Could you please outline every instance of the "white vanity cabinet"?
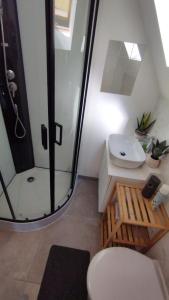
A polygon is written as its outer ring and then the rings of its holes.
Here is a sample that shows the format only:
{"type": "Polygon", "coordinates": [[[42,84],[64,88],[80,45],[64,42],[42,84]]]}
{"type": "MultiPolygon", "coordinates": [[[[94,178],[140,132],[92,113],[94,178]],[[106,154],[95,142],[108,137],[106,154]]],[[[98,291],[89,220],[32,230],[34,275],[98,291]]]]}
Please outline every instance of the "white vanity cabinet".
{"type": "Polygon", "coordinates": [[[113,189],[113,187],[116,181],[121,182],[138,182],[143,183],[147,180],[149,176],[153,174],[157,176],[161,179],[161,173],[159,168],[157,169],[152,169],[146,165],[146,163],[140,167],[135,169],[130,169],[118,167],[113,165],[110,155],[108,147],[108,143],[106,141],[105,146],[104,153],[102,159],[101,166],[100,164],[99,179],[98,194],[99,198],[98,205],[98,210],[99,212],[103,212],[110,197],[110,195],[113,189]]]}

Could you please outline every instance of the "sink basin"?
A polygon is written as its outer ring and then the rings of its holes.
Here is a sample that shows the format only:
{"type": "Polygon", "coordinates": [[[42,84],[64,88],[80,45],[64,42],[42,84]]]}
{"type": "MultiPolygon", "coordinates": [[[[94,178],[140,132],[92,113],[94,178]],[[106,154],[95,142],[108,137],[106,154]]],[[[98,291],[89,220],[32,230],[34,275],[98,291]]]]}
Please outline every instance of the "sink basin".
{"type": "Polygon", "coordinates": [[[109,136],[109,138],[108,143],[112,162],[114,165],[125,168],[136,168],[140,166],[145,162],[146,158],[146,156],[141,145],[135,137],[121,134],[113,134],[109,136]]]}

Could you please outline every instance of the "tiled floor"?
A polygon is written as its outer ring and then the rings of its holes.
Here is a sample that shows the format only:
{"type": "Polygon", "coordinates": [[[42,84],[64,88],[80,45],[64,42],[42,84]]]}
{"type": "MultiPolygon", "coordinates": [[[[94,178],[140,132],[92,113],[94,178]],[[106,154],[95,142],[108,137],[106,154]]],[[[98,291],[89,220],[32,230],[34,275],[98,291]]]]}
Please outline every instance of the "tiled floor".
{"type": "Polygon", "coordinates": [[[70,207],[66,211],[55,223],[42,230],[27,233],[5,232],[0,232],[0,300],[33,300],[37,299],[37,295],[44,270],[50,247],[54,244],[59,245],[68,246],[85,250],[89,250],[92,257],[99,249],[99,215],[97,212],[97,181],[84,179],[79,179],[70,207]]]}

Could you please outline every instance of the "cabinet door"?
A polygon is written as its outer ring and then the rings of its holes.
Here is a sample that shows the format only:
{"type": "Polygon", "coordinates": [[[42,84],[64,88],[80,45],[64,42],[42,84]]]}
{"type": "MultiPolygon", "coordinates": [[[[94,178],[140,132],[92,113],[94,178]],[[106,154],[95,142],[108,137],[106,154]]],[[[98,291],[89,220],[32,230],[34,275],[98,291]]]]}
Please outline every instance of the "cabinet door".
{"type": "Polygon", "coordinates": [[[102,159],[102,160],[99,173],[99,186],[98,191],[99,197],[98,208],[99,212],[103,212],[104,211],[105,203],[105,198],[108,187],[111,180],[111,176],[108,175],[107,163],[106,150],[106,148],[102,159]]]}
{"type": "Polygon", "coordinates": [[[114,186],[116,182],[117,181],[115,177],[112,177],[110,176],[109,184],[108,184],[106,192],[103,200],[102,207],[103,211],[104,211],[108,202],[110,201],[114,186]]]}

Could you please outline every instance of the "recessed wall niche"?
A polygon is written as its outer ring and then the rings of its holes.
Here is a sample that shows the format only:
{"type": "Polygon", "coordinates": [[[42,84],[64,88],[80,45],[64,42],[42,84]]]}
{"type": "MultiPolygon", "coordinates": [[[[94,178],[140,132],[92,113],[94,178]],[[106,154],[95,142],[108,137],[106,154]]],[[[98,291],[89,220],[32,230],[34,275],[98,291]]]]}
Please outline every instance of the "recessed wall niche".
{"type": "Polygon", "coordinates": [[[110,40],[109,43],[106,58],[103,75],[102,79],[101,90],[103,92],[118,94],[130,96],[132,92],[141,64],[142,63],[145,51],[145,45],[131,42],[120,41],[110,40]]]}

